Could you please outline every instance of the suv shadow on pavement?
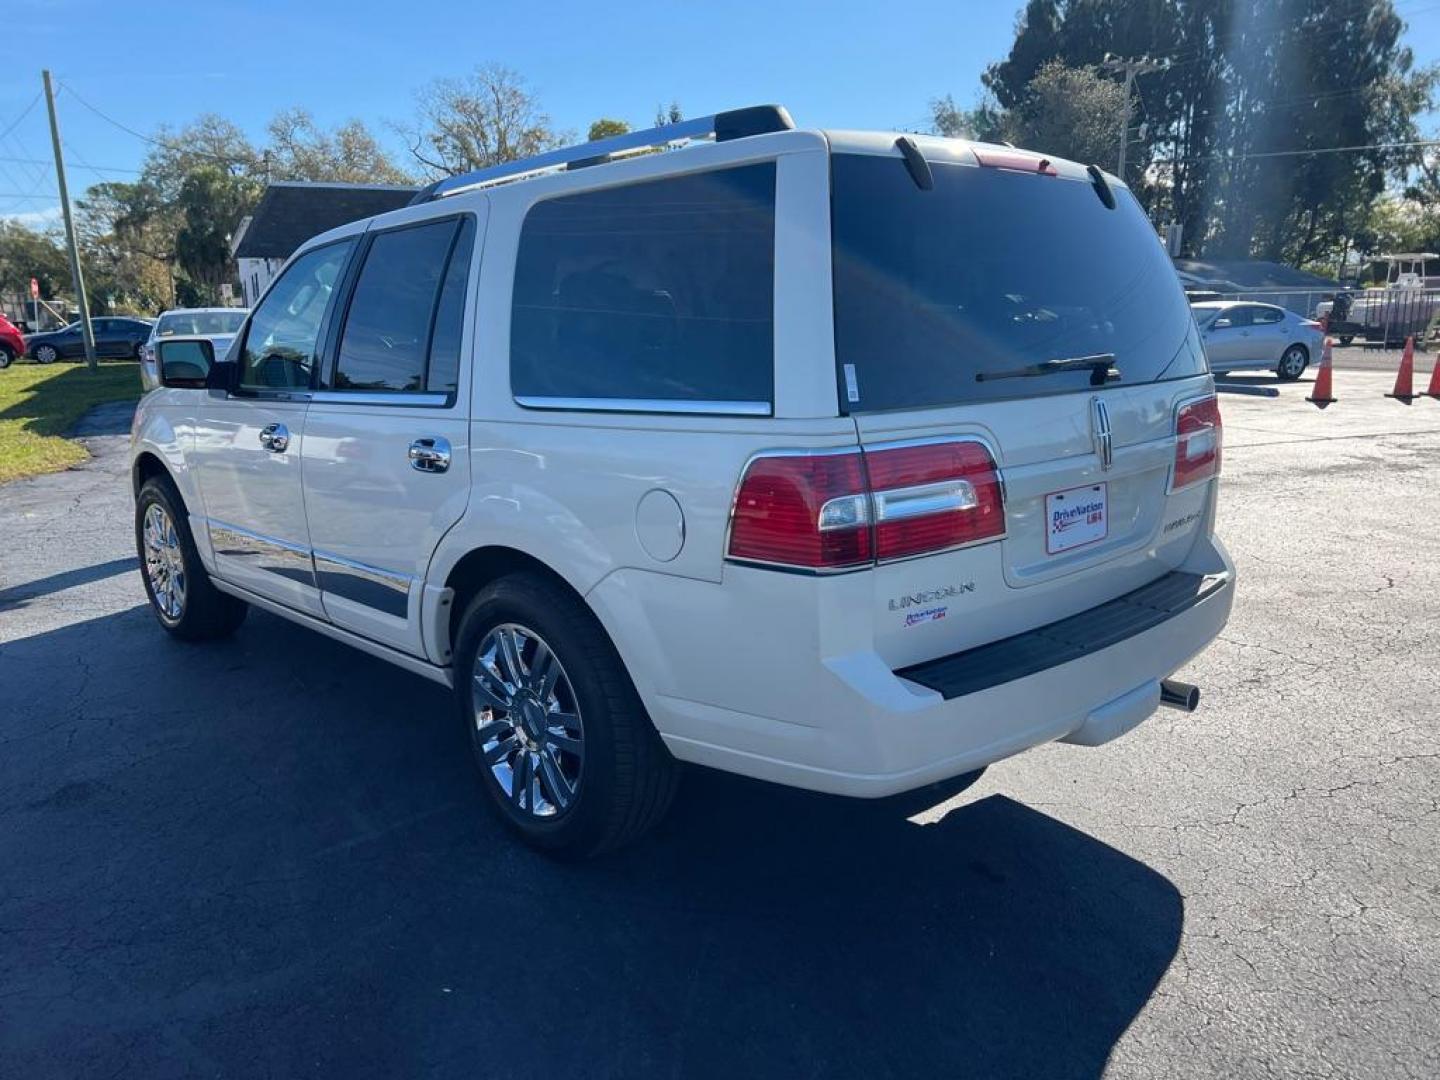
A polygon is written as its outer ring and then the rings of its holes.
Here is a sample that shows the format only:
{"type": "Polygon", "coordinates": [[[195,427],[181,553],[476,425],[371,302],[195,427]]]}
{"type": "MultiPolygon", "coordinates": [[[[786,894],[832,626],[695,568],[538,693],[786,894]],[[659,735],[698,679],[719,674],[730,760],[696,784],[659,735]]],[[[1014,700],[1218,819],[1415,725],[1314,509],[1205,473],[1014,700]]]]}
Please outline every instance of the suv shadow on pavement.
{"type": "Polygon", "coordinates": [[[1183,898],[1162,875],[1053,818],[997,794],[961,803],[936,824],[914,825],[895,803],[856,804],[691,770],[672,816],[652,841],[608,861],[556,864],[510,841],[487,813],[445,690],[259,611],[230,643],[186,647],[161,635],[140,607],[0,646],[0,682],[10,706],[0,711],[0,928],[1,1063],[19,1076],[239,1074],[378,1076],[1096,1076],[1172,961],[1182,932],[1183,898]]]}

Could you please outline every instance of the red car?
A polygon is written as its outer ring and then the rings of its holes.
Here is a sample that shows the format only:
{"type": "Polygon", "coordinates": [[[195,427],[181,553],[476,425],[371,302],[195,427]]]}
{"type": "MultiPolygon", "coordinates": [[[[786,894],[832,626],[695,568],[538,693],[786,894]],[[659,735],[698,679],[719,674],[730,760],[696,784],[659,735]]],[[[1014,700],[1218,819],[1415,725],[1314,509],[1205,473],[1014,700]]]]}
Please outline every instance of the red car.
{"type": "Polygon", "coordinates": [[[18,328],[0,313],[0,369],[6,368],[18,357],[24,355],[26,350],[23,337],[18,328]]]}

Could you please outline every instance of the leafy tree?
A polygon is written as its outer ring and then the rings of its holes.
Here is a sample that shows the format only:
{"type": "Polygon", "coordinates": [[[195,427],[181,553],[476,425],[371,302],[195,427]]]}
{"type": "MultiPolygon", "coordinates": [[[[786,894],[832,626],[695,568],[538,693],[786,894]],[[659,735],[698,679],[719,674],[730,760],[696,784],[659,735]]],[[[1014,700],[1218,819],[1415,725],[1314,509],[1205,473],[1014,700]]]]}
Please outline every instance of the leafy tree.
{"type": "Polygon", "coordinates": [[[1123,90],[1120,85],[1099,75],[1094,68],[1069,68],[1059,61],[1049,61],[1038,70],[1013,108],[1006,112],[1000,125],[1008,142],[1086,163],[1109,164],[1117,159],[1119,147],[1118,119],[1123,105],[1123,90]]]}
{"type": "Polygon", "coordinates": [[[17,309],[29,296],[29,284],[32,277],[36,278],[43,298],[54,298],[61,289],[68,291],[70,280],[68,262],[64,249],[57,236],[30,228],[12,219],[0,219],[0,296],[6,297],[17,309]]]}
{"type": "Polygon", "coordinates": [[[435,80],[418,95],[419,123],[407,132],[411,154],[424,169],[437,176],[454,175],[534,155],[555,147],[563,141],[522,76],[503,65],[482,65],[464,78],[435,80]]]}
{"type": "Polygon", "coordinates": [[[155,185],[143,180],[135,183],[108,182],[91,186],[77,202],[77,234],[90,286],[87,290],[95,307],[97,298],[109,298],[115,309],[150,311],[173,305],[175,298],[174,274],[175,234],[181,219],[178,208],[164,201],[155,185]]]}
{"type": "Polygon", "coordinates": [[[974,109],[965,110],[958,107],[952,95],[947,95],[930,101],[931,119],[931,131],[947,137],[971,139],[988,142],[1002,142],[1007,138],[1003,129],[1004,114],[994,101],[981,101],[974,109]]]}
{"type": "Polygon", "coordinates": [[[1374,145],[1416,139],[1416,122],[1434,97],[1435,70],[1416,70],[1411,52],[1399,43],[1403,27],[1392,0],[1274,0],[1260,5],[1225,0],[1028,0],[1009,55],[988,69],[981,82],[1006,113],[1021,108],[1031,83],[1047,63],[1057,60],[1072,68],[1100,65],[1108,54],[1168,60],[1167,69],[1137,79],[1130,159],[1142,163],[1127,179],[1156,220],[1177,220],[1184,226],[1186,250],[1197,255],[1265,257],[1303,263],[1341,253],[1364,228],[1376,199],[1420,161],[1414,151],[1374,145]],[[1336,154],[1312,152],[1342,145],[1368,149],[1336,154]]]}
{"type": "Polygon", "coordinates": [[[215,114],[204,114],[178,131],[172,131],[162,125],[151,139],[153,146],[145,161],[141,178],[157,189],[162,200],[170,201],[176,198],[182,185],[192,172],[202,168],[216,169],[234,177],[263,176],[263,156],[235,124],[215,114]]]}
{"type": "Polygon", "coordinates": [[[1377,201],[1357,239],[1365,250],[1375,253],[1410,251],[1434,251],[1440,238],[1440,201],[1418,197],[1413,193],[1390,193],[1377,201]]]}
{"type": "Polygon", "coordinates": [[[627,133],[631,130],[629,124],[621,120],[602,118],[596,120],[590,125],[587,137],[588,141],[594,141],[627,133]]]}
{"type": "Polygon", "coordinates": [[[195,169],[184,180],[177,201],[184,221],[176,235],[176,257],[190,284],[211,304],[218,300],[218,286],[229,279],[230,264],[229,240],[238,223],[259,198],[260,185],[252,179],[233,176],[220,168],[207,166],[195,169]]]}
{"type": "Polygon", "coordinates": [[[412,179],[400,169],[361,120],[350,120],[331,131],[321,129],[307,109],[293,108],[277,112],[268,125],[269,144],[261,157],[271,179],[357,183],[407,184],[412,179]]]}

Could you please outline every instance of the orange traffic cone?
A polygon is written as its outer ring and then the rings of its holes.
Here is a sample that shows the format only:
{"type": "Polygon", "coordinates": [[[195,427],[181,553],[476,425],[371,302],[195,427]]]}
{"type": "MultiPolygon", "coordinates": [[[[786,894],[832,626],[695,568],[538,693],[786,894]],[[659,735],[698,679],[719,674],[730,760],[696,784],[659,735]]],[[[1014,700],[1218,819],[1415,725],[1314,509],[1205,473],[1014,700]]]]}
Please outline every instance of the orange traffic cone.
{"type": "Polygon", "coordinates": [[[1408,405],[1418,396],[1413,393],[1413,351],[1414,337],[1407,337],[1395,385],[1393,392],[1385,395],[1408,405]]]}
{"type": "Polygon", "coordinates": [[[1425,395],[1440,402],[1440,353],[1437,353],[1429,384],[1425,395]]]}
{"type": "Polygon", "coordinates": [[[1332,396],[1332,341],[1327,337],[1324,341],[1322,359],[1315,383],[1313,393],[1305,399],[1322,410],[1338,399],[1332,396]]]}

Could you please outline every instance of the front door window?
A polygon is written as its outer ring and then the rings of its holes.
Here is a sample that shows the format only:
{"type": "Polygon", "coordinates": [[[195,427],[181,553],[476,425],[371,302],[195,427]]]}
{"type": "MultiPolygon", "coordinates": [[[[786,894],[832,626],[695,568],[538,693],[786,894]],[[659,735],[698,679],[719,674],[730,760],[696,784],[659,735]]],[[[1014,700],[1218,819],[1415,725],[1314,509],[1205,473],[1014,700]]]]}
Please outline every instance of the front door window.
{"type": "Polygon", "coordinates": [[[326,311],[354,242],[349,240],[312,250],[299,257],[284,273],[254,311],[240,358],[239,389],[252,391],[283,390],[309,388],[318,350],[318,340],[326,311]]]}

